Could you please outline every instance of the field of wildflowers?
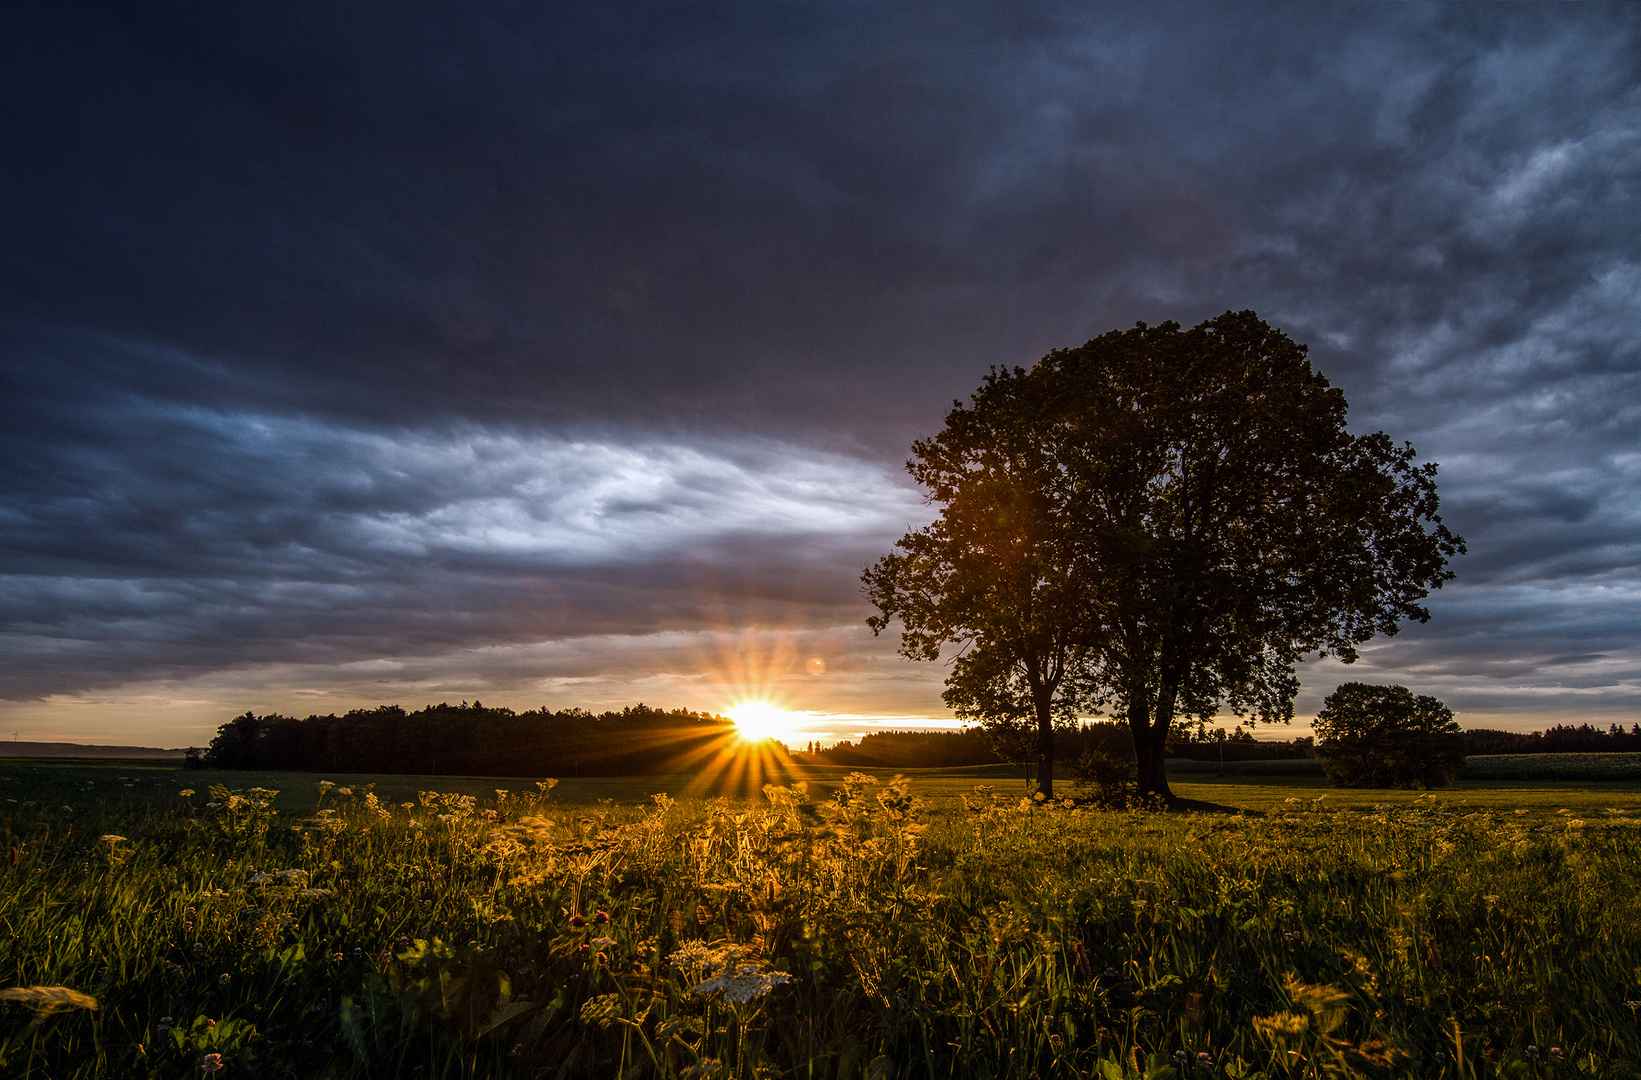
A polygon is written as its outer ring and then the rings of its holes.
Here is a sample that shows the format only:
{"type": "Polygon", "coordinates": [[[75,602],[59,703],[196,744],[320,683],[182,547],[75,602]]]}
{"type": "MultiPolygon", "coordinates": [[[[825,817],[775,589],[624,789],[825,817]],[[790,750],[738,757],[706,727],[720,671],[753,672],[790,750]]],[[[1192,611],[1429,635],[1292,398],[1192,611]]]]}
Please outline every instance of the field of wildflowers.
{"type": "Polygon", "coordinates": [[[759,799],[653,799],[644,805],[558,801],[550,783],[384,798],[363,784],[306,781],[297,814],[289,788],[190,789],[188,772],[134,774],[119,798],[93,798],[0,774],[9,858],[0,871],[0,1073],[8,1077],[741,1077],[981,1077],[1206,1080],[1215,1077],[1633,1077],[1641,1073],[1641,817],[1634,794],[1514,808],[1459,792],[1347,804],[1303,788],[1259,813],[1114,811],[1006,797],[983,786],[931,809],[914,783],[857,773],[816,789],[770,786],[759,799]]]}

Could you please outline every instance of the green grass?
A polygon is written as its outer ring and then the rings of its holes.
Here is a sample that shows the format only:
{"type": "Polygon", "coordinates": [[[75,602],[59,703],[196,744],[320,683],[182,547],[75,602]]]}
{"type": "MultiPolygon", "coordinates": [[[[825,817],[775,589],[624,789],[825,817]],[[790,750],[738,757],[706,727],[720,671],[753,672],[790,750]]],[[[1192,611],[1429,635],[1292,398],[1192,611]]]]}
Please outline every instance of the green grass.
{"type": "Polygon", "coordinates": [[[7,862],[0,866],[0,986],[64,986],[97,997],[97,1010],[31,1011],[27,1002],[0,1002],[0,1074],[9,1077],[197,1077],[217,1053],[228,1077],[595,1076],[1153,1078],[1378,1076],[1473,1077],[1637,1076],[1640,1065],[1641,907],[1641,783],[1463,781],[1440,794],[1329,790],[1315,777],[1183,777],[1174,787],[1196,812],[1157,813],[1022,806],[1023,782],[1012,770],[927,770],[904,784],[850,782],[847,770],[811,770],[810,798],[650,800],[655,791],[689,792],[690,777],[565,780],[545,799],[528,779],[388,777],[345,779],[353,794],[318,796],[312,774],[204,774],[131,762],[0,763],[7,862]],[[211,781],[281,789],[269,805],[206,796],[211,781]]]}
{"type": "Polygon", "coordinates": [[[1461,775],[1467,778],[1501,780],[1546,780],[1551,779],[1587,782],[1641,780],[1641,753],[1563,753],[1557,754],[1505,755],[1473,756],[1467,759],[1461,775]]]}

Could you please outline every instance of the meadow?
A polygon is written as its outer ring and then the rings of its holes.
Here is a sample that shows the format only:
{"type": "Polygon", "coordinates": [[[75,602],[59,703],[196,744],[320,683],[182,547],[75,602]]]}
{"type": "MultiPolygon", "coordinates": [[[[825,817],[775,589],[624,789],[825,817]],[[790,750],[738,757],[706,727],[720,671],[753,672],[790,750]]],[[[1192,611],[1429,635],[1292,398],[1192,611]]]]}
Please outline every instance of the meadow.
{"type": "Polygon", "coordinates": [[[911,777],[818,768],[758,792],[716,797],[685,776],[566,781],[183,772],[171,763],[0,763],[7,862],[0,870],[0,1018],[0,1072],[9,1077],[724,1077],[996,1078],[1633,1077],[1641,1073],[1641,784],[1467,780],[1439,793],[1335,791],[1313,776],[1188,775],[1175,785],[1188,810],[1161,812],[1032,802],[1010,769],[931,770],[911,777]]]}

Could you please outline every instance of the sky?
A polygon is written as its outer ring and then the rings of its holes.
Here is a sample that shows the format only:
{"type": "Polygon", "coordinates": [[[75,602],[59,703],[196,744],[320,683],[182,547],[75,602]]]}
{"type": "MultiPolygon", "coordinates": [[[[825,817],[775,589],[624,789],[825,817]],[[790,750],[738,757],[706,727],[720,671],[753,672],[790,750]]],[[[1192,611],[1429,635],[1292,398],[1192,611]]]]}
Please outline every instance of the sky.
{"type": "Polygon", "coordinates": [[[0,6],[0,733],[27,739],[201,746],[231,715],[467,700],[525,708],[727,707],[758,698],[801,713],[799,737],[942,723],[942,664],[913,664],[867,630],[859,572],[935,513],[902,469],[910,447],[986,374],[1114,329],[1251,308],[1298,340],[1350,401],[1352,431],[1383,430],[1439,464],[1443,519],[1469,543],[1425,623],[1367,645],[1357,665],[1306,665],[1293,735],[1340,681],[1394,682],[1443,698],[1470,727],[1641,722],[1641,6],[1619,5],[688,3],[63,3],[0,6]]]}

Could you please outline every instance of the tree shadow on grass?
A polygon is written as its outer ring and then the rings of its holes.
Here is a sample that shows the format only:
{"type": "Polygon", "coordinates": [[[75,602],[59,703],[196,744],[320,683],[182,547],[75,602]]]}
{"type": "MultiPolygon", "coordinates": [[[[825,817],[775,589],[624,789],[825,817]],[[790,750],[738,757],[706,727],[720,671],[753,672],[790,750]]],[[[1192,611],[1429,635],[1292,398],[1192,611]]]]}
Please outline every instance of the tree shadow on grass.
{"type": "Polygon", "coordinates": [[[1233,806],[1195,799],[1175,798],[1165,805],[1164,810],[1173,812],[1213,813],[1259,817],[1267,816],[1265,811],[1233,806]]]}

